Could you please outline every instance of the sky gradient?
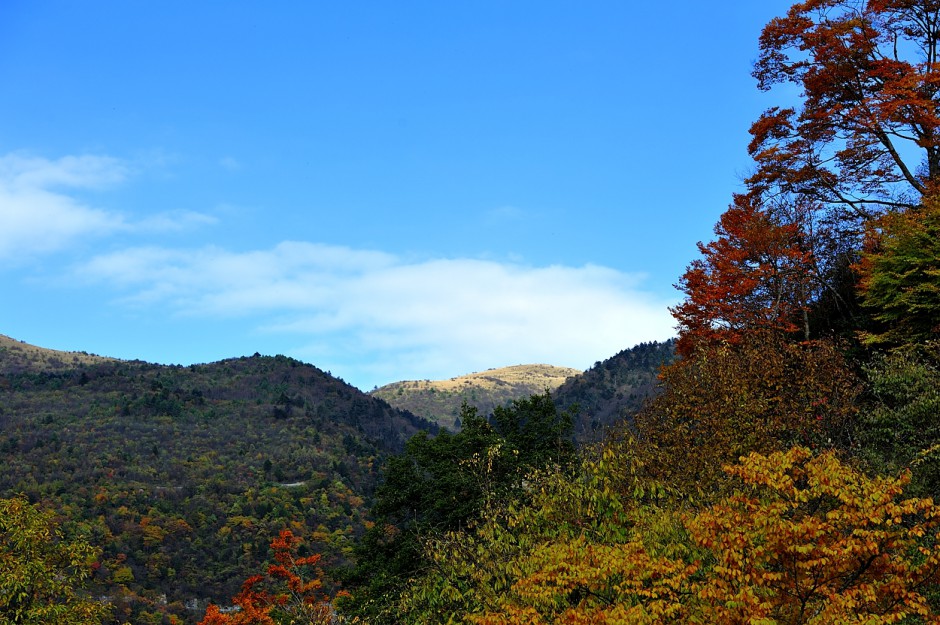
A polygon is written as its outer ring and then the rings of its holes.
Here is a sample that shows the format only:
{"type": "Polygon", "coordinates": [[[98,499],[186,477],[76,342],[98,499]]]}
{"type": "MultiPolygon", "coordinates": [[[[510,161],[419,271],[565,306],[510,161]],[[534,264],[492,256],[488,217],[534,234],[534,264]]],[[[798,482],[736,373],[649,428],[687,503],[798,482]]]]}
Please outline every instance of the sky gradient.
{"type": "Polygon", "coordinates": [[[763,109],[780,103],[786,93],[760,93],[749,75],[762,25],[788,8],[786,2],[661,3],[521,1],[431,2],[163,2],[4,0],[0,8],[0,208],[0,333],[46,347],[169,364],[189,364],[251,354],[287,354],[322,368],[365,390],[399,379],[445,378],[493,367],[540,362],[584,369],[638,342],[668,339],[675,325],[666,308],[680,298],[674,285],[749,170],[747,128],[763,109]]]}

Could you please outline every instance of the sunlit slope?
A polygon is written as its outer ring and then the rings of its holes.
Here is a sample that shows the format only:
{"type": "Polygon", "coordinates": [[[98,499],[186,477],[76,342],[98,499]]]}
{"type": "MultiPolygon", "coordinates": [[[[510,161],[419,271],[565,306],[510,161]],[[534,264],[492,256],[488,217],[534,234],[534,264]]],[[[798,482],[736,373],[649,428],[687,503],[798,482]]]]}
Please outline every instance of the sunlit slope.
{"type": "Polygon", "coordinates": [[[483,414],[488,414],[496,406],[548,390],[553,392],[568,379],[581,374],[578,369],[541,364],[531,364],[498,368],[438,381],[424,380],[395,382],[374,390],[371,394],[386,401],[391,405],[436,422],[448,428],[454,428],[461,406],[465,402],[476,407],[483,414]]]}

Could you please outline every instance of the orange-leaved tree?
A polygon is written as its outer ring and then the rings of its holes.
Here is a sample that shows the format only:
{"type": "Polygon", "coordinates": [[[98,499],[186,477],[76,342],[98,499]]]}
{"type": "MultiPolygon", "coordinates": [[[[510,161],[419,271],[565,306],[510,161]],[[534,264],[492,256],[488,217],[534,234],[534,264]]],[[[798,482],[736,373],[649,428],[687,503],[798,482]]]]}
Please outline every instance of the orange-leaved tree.
{"type": "Polygon", "coordinates": [[[711,552],[708,574],[695,588],[701,622],[728,623],[864,623],[872,625],[904,622],[916,618],[938,623],[940,615],[927,597],[940,572],[940,547],[937,543],[940,511],[931,499],[902,497],[911,475],[906,472],[897,477],[871,478],[841,463],[831,451],[814,457],[808,449],[800,447],[768,455],[751,454],[726,470],[746,486],[734,495],[698,514],[687,526],[694,541],[711,552]]]}
{"type": "Polygon", "coordinates": [[[321,558],[319,554],[300,556],[297,552],[303,541],[286,528],[271,542],[275,563],[268,567],[267,577],[259,575],[251,577],[244,582],[241,592],[233,598],[234,609],[223,612],[217,605],[210,605],[200,625],[279,625],[283,623],[328,624],[333,622],[333,612],[330,598],[321,591],[323,585],[321,572],[315,568],[321,558]]]}
{"type": "Polygon", "coordinates": [[[865,229],[886,213],[916,211],[940,188],[940,5],[933,0],[807,0],[795,3],[786,14],[770,21],[761,32],[759,56],[752,73],[763,91],[782,84],[799,90],[797,106],[777,106],[767,109],[752,126],[749,150],[756,166],[746,181],[745,204],[739,196],[717,226],[718,240],[701,248],[704,258],[691,264],[680,285],[689,297],[674,312],[680,326],[679,352],[688,353],[700,338],[741,340],[741,329],[762,326],[816,336],[828,332],[853,333],[863,318],[854,292],[857,278],[850,269],[857,259],[865,229]]]}
{"type": "Polygon", "coordinates": [[[886,209],[916,208],[922,195],[929,193],[940,177],[940,67],[937,50],[940,42],[940,5],[933,0],[808,0],[794,4],[786,15],[767,23],[760,38],[760,54],[753,73],[761,89],[768,90],[777,84],[791,83],[802,92],[802,108],[770,108],[750,129],[754,138],[749,148],[758,168],[748,182],[752,189],[810,197],[836,218],[867,220],[886,209]]]}
{"type": "Polygon", "coordinates": [[[680,337],[676,348],[680,354],[689,355],[697,346],[741,342],[753,331],[774,331],[784,334],[801,333],[803,338],[809,338],[807,313],[813,288],[814,262],[808,240],[797,218],[761,205],[753,195],[736,195],[733,204],[721,217],[715,228],[716,241],[698,246],[703,257],[691,263],[677,286],[686,293],[686,300],[670,310],[679,323],[680,337]]]}

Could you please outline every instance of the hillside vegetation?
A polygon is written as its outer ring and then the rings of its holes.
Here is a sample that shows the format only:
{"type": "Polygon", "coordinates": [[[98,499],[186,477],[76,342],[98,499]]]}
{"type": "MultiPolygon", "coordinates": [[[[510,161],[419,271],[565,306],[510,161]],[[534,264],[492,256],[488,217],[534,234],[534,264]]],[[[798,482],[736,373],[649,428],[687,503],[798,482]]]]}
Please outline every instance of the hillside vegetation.
{"type": "Polygon", "coordinates": [[[574,438],[581,443],[596,442],[602,439],[612,427],[632,424],[634,416],[659,389],[659,375],[663,367],[674,360],[675,340],[644,343],[622,351],[607,359],[598,363],[580,375],[569,378],[553,392],[554,401],[560,410],[573,412],[574,438]]]}
{"type": "Polygon", "coordinates": [[[0,355],[0,495],[20,494],[58,512],[62,519],[103,551],[94,564],[93,586],[117,606],[115,617],[141,623],[157,614],[173,615],[193,623],[208,601],[227,604],[245,578],[265,561],[270,536],[289,526],[334,565],[346,560],[356,535],[364,529],[367,501],[373,492],[385,457],[402,449],[406,440],[421,429],[435,429],[433,425],[365,394],[314,367],[289,358],[256,356],[188,367],[155,365],[60,353],[6,340],[0,355]]]}
{"type": "Polygon", "coordinates": [[[444,380],[435,381],[427,380],[394,382],[372,391],[371,395],[381,398],[396,407],[426,418],[452,430],[459,429],[459,414],[463,403],[473,406],[482,414],[490,414],[496,406],[505,406],[513,400],[524,398],[556,389],[567,380],[582,373],[576,369],[539,364],[497,368],[444,380]]]}
{"type": "Polygon", "coordinates": [[[215,583],[221,591],[255,566],[234,599],[240,612],[208,607],[201,625],[433,625],[910,624],[940,623],[940,161],[940,6],[935,2],[865,2],[830,0],[799,3],[764,27],[753,74],[764,91],[783,83],[785,108],[769,107],[751,127],[753,170],[677,283],[684,297],[671,311],[679,329],[676,343],[640,345],[598,365],[557,394],[579,398],[591,428],[621,411],[617,388],[647,388],[657,368],[657,389],[643,407],[595,445],[573,446],[573,418],[546,392],[480,413],[467,404],[458,415],[461,431],[420,432],[421,422],[308,366],[283,358],[241,359],[186,369],[104,362],[71,371],[6,373],[1,380],[5,493],[26,492],[0,503],[0,618],[58,611],[74,623],[97,623],[106,606],[120,618],[129,612],[119,593],[136,601],[135,622],[167,624],[183,610],[161,609],[160,587],[189,596],[215,583]],[[57,521],[30,504],[57,511],[65,537],[53,544],[33,538],[57,521]],[[268,566],[261,564],[261,533],[271,538],[268,566]],[[30,577],[3,562],[36,562],[30,577]],[[110,594],[105,607],[92,598],[103,583],[110,594]],[[92,591],[80,590],[91,569],[92,591]],[[102,558],[88,565],[97,544],[102,558]],[[413,431],[400,453],[390,454],[413,431]]]}

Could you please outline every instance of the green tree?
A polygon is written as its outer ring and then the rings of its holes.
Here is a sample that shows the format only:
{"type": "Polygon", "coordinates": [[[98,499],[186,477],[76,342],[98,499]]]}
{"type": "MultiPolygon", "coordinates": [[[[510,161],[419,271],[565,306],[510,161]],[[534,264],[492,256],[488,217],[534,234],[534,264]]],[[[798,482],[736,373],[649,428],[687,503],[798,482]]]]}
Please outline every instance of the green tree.
{"type": "Polygon", "coordinates": [[[360,616],[373,625],[398,623],[397,598],[424,563],[420,539],[430,533],[458,529],[476,514],[480,508],[484,493],[484,486],[469,464],[484,456],[498,441],[497,435],[476,409],[464,403],[460,416],[463,426],[457,435],[444,431],[433,438],[421,432],[409,440],[403,453],[388,460],[383,483],[379,486],[372,511],[377,521],[354,546],[355,566],[346,576],[343,582],[352,588],[352,595],[339,601],[343,613],[360,616]]]}
{"type": "Polygon", "coordinates": [[[551,464],[566,465],[574,459],[574,448],[571,438],[573,419],[569,412],[559,413],[549,392],[522,399],[514,400],[507,406],[499,406],[494,409],[490,423],[504,446],[500,456],[503,466],[502,471],[506,477],[501,479],[508,486],[516,486],[513,476],[522,477],[528,469],[543,467],[551,464]]]}
{"type": "Polygon", "coordinates": [[[80,538],[66,536],[56,524],[52,513],[32,505],[21,496],[10,499],[0,499],[0,624],[34,625],[88,625],[100,623],[107,611],[106,606],[89,598],[81,593],[81,587],[90,574],[92,565],[99,555],[99,551],[80,538]]]}
{"type": "Polygon", "coordinates": [[[476,409],[464,403],[460,415],[462,430],[455,435],[445,431],[434,437],[421,433],[409,440],[404,453],[389,460],[383,484],[378,488],[373,509],[377,522],[355,546],[356,566],[345,581],[351,586],[352,596],[341,601],[343,612],[366,618],[373,625],[400,622],[399,601],[409,582],[430,564],[424,555],[423,542],[435,536],[465,528],[476,521],[490,498],[509,499],[522,493],[525,476],[534,469],[567,463],[573,456],[570,415],[558,412],[549,393],[511,402],[509,406],[496,409],[490,421],[479,415],[476,409]]]}
{"type": "Polygon", "coordinates": [[[868,247],[860,264],[862,273],[861,286],[863,305],[872,311],[874,319],[882,325],[864,335],[866,343],[880,345],[900,345],[905,343],[920,342],[940,337],[940,199],[928,198],[921,207],[901,213],[891,213],[882,217],[870,232],[868,247]]]}
{"type": "Polygon", "coordinates": [[[919,496],[929,496],[940,500],[940,423],[937,418],[940,413],[940,343],[933,342],[916,350],[897,351],[878,357],[865,368],[868,386],[868,400],[862,410],[860,434],[860,447],[864,458],[875,471],[882,472],[896,472],[908,467],[912,472],[911,492],[919,496]]]}

